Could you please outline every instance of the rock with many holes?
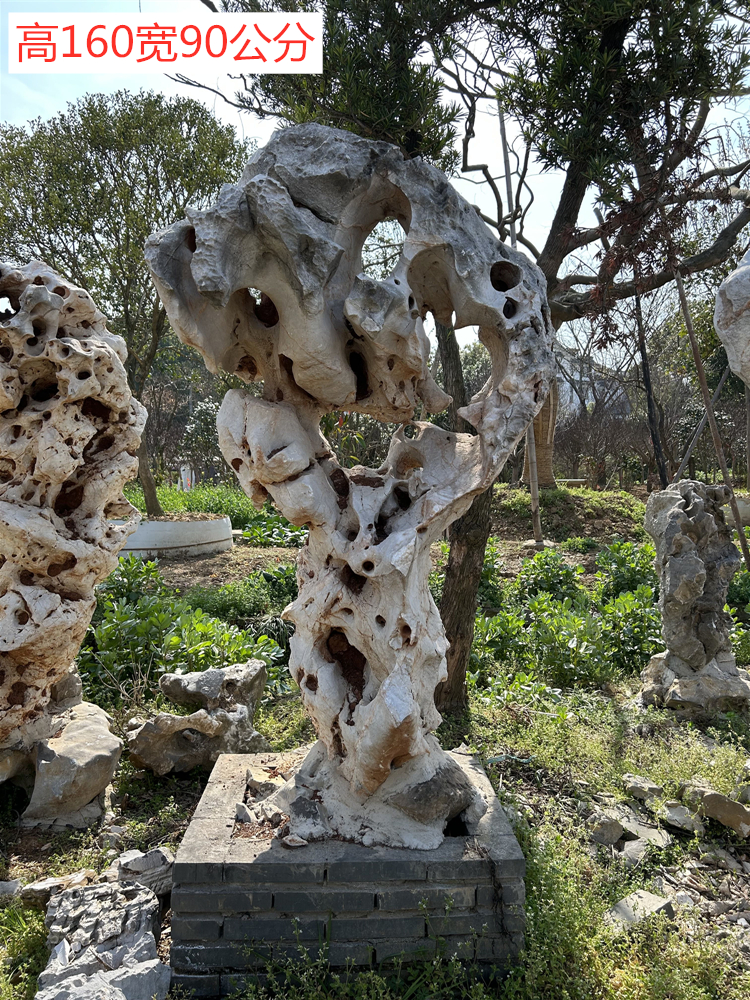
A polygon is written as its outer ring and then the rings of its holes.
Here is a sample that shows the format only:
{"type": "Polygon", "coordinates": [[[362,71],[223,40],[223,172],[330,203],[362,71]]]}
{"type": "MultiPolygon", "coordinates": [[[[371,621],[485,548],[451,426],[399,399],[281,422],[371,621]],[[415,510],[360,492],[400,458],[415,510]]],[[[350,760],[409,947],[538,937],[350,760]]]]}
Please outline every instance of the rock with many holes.
{"type": "Polygon", "coordinates": [[[726,350],[727,359],[732,371],[750,386],[750,251],[748,251],[740,262],[738,267],[726,277],[719,287],[715,306],[714,319],[715,329],[726,350]]]}
{"type": "MultiPolygon", "coordinates": [[[[69,741],[76,718],[70,711],[80,700],[80,681],[71,668],[95,605],[94,588],[115,568],[119,551],[140,518],[122,494],[123,485],[137,473],[137,453],[146,411],[131,395],[124,366],[127,353],[124,341],[108,331],[105,318],[87,292],[69,283],[43,264],[34,262],[20,269],[0,262],[0,299],[8,300],[9,308],[0,318],[0,780],[13,779],[34,786],[33,766],[36,755],[37,781],[62,730],[69,741]],[[112,517],[124,518],[124,524],[111,523],[112,517]]],[[[87,759],[93,769],[86,789],[95,795],[103,790],[97,777],[109,782],[109,769],[99,767],[96,753],[87,759]]]]}
{"type": "Polygon", "coordinates": [[[430,546],[494,479],[543,402],[553,373],[552,332],[542,273],[527,258],[496,240],[471,206],[454,191],[442,173],[419,159],[405,159],[398,148],[312,123],[280,131],[252,157],[237,185],[225,186],[217,204],[151,237],[145,254],[173,327],[182,341],[199,349],[208,367],[264,382],[262,398],[234,389],[226,395],[218,419],[220,446],[243,487],[258,505],[270,494],[287,519],[310,530],[298,561],[299,596],[284,612],[295,623],[289,666],[320,740],[291,782],[272,798],[300,839],[336,834],[368,844],[434,848],[454,815],[477,823],[485,803],[449,765],[433,734],[441,720],[434,703],[435,688],[446,676],[446,635],[427,585],[430,546]],[[492,375],[460,415],[477,433],[449,433],[435,424],[412,421],[417,403],[434,413],[451,402],[430,377],[426,314],[457,328],[475,325],[492,358],[492,375]],[[321,417],[335,410],[362,412],[400,425],[381,468],[342,468],[320,430],[321,417]],[[363,273],[362,249],[367,234],[383,219],[397,219],[405,232],[404,246],[389,276],[379,281],[363,273]]]}
{"type": "Polygon", "coordinates": [[[647,503],[645,526],[656,545],[656,567],[661,576],[659,604],[662,616],[662,634],[667,650],[653,656],[641,675],[643,683],[641,698],[645,704],[662,706],[676,710],[685,717],[698,717],[729,709],[742,709],[750,705],[750,683],[747,672],[737,667],[730,643],[731,617],[724,610],[729,585],[741,562],[722,510],[730,497],[727,486],[709,486],[692,480],[683,480],[658,493],[652,493],[647,503]]]}

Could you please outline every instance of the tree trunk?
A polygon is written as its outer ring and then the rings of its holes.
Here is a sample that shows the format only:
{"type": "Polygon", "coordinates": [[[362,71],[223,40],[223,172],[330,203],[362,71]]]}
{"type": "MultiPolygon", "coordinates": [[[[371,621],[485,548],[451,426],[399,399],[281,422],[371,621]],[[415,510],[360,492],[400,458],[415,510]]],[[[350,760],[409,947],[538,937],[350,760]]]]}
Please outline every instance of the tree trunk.
{"type": "MultiPolygon", "coordinates": [[[[452,525],[450,531],[450,554],[445,573],[443,593],[439,609],[450,645],[447,654],[448,681],[438,685],[435,695],[436,704],[440,712],[459,710],[466,705],[466,672],[473,638],[478,589],[481,579],[486,543],[489,536],[492,486],[485,493],[476,497],[466,514],[452,525]]],[[[454,333],[451,328],[435,322],[443,372],[444,388],[454,399],[448,410],[449,428],[454,431],[473,432],[473,428],[457,416],[457,409],[467,402],[459,349],[454,333]]]]}
{"type": "Polygon", "coordinates": [[[642,316],[640,300],[640,295],[636,293],[635,300],[635,306],[638,334],[638,342],[642,365],[642,373],[647,400],[648,422],[654,450],[654,454],[662,490],[666,489],[669,483],[665,459],[662,448],[660,436],[656,403],[654,398],[642,316]]]}
{"type": "Polygon", "coordinates": [[[745,390],[746,424],[746,488],[750,491],[750,387],[746,385],[745,390]]]}
{"type": "MultiPolygon", "coordinates": [[[[555,488],[556,484],[553,468],[554,450],[554,439],[559,397],[556,381],[552,380],[549,394],[542,408],[534,420],[534,428],[536,451],[538,483],[540,488],[555,488]]],[[[529,474],[528,454],[524,461],[523,482],[528,485],[530,481],[529,474]]]]}
{"type": "Polygon", "coordinates": [[[435,701],[440,712],[461,710],[466,705],[466,673],[473,640],[478,588],[481,580],[486,544],[490,533],[492,488],[476,497],[466,514],[452,525],[450,553],[445,575],[445,584],[439,610],[450,645],[447,654],[448,679],[436,688],[435,701]]]}
{"type": "Polygon", "coordinates": [[[144,428],[144,433],[138,450],[139,468],[138,476],[142,485],[146,510],[148,517],[156,517],[163,516],[164,512],[159,502],[156,490],[156,484],[150,468],[148,451],[144,428]]]}

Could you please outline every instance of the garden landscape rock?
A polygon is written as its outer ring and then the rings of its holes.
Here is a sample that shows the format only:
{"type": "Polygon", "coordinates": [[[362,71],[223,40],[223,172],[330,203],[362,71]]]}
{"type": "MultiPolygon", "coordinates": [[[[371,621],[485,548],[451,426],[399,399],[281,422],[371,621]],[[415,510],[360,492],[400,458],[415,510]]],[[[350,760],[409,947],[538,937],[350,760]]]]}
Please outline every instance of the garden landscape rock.
{"type": "Polygon", "coordinates": [[[246,663],[182,675],[164,673],[159,682],[162,691],[173,703],[186,707],[201,706],[189,716],[161,713],[127,733],[127,739],[131,762],[137,767],[149,769],[158,775],[188,771],[195,767],[210,769],[221,753],[253,753],[269,749],[268,741],[253,727],[253,719],[266,682],[266,665],[260,660],[251,660],[246,663]]]}
{"type": "Polygon", "coordinates": [[[65,989],[98,996],[95,990],[102,990],[105,997],[117,990],[128,1000],[165,1000],[171,978],[169,967],[158,960],[156,949],[159,932],[159,902],[152,891],[140,885],[116,882],[66,889],[50,900],[45,921],[48,931],[47,945],[52,950],[47,966],[40,976],[37,1000],[56,1000],[65,989]]]}
{"type": "Polygon", "coordinates": [[[137,474],[137,453],[146,412],[130,391],[124,366],[127,355],[124,341],[107,330],[106,320],[86,291],[71,284],[42,263],[34,262],[22,268],[0,262],[0,297],[9,299],[10,309],[0,326],[0,632],[0,781],[14,780],[34,790],[27,822],[84,825],[101,815],[100,806],[89,807],[111,780],[121,744],[109,734],[106,717],[99,709],[81,706],[80,682],[71,668],[95,606],[94,588],[116,567],[119,550],[140,519],[123,495],[123,486],[137,474]]]}
{"type": "Polygon", "coordinates": [[[217,420],[221,451],[257,507],[270,495],[292,524],[309,526],[309,537],[298,558],[299,595],[284,613],[295,624],[289,666],[320,740],[288,786],[273,797],[297,837],[341,836],[361,843],[432,849],[441,843],[446,822],[462,813],[470,829],[487,807],[468,781],[456,774],[433,734],[441,720],[434,703],[434,690],[446,677],[446,635],[428,587],[430,547],[496,477],[545,399],[553,373],[552,330],[543,274],[526,257],[500,243],[440,171],[420,159],[408,159],[395,147],[313,123],[280,130],[250,160],[238,184],[225,186],[217,204],[151,237],[145,254],[173,328],[182,341],[200,351],[208,368],[263,382],[263,398],[233,389],[226,396],[217,420]],[[492,358],[492,376],[459,414],[477,434],[449,433],[432,423],[413,421],[417,404],[438,413],[451,401],[432,379],[424,323],[427,313],[457,329],[475,324],[492,358]],[[322,416],[343,409],[399,424],[381,468],[342,467],[319,429],[322,416]],[[362,272],[361,254],[366,235],[384,218],[397,218],[405,231],[403,250],[389,277],[377,281],[362,272]]]}
{"type": "Polygon", "coordinates": [[[654,656],[641,674],[643,683],[641,698],[644,704],[662,706],[677,710],[684,716],[697,718],[732,709],[744,709],[750,705],[750,680],[746,671],[737,667],[730,643],[731,617],[724,610],[729,585],[740,563],[739,554],[733,543],[722,509],[730,497],[726,486],[708,486],[692,480],[683,480],[658,493],[652,493],[647,503],[645,525],[656,546],[656,567],[660,577],[659,605],[662,617],[662,633],[667,650],[654,656]]]}
{"type": "Polygon", "coordinates": [[[748,385],[750,385],[750,250],[741,259],[738,267],[726,277],[719,287],[714,312],[714,325],[717,333],[726,350],[727,360],[732,371],[748,385]]]}

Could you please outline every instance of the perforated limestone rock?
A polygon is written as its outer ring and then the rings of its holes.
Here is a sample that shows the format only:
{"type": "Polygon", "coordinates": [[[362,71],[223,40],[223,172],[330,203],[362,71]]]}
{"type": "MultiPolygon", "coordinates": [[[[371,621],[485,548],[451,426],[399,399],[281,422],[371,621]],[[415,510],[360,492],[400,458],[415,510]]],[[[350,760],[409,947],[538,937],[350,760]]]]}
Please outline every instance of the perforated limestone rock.
{"type": "Polygon", "coordinates": [[[95,606],[94,587],[116,567],[118,551],[138,523],[138,514],[122,495],[123,485],[137,474],[137,450],[146,415],[143,407],[131,396],[123,363],[127,355],[124,341],[107,330],[106,321],[87,292],[70,284],[42,263],[34,262],[22,268],[0,263],[0,307],[8,306],[0,317],[0,780],[15,776],[29,765],[33,746],[58,734],[70,720],[69,706],[80,702],[80,684],[70,670],[95,606]],[[111,516],[126,519],[120,526],[108,522],[111,516]]]}
{"type": "Polygon", "coordinates": [[[656,567],[660,575],[660,609],[662,617],[662,633],[667,650],[653,657],[642,674],[643,688],[641,696],[645,704],[662,705],[692,716],[745,707],[750,703],[750,685],[747,673],[736,665],[730,642],[731,618],[724,610],[729,585],[741,562],[721,509],[729,500],[729,489],[724,486],[708,486],[697,481],[683,480],[663,491],[651,494],[646,509],[645,527],[656,545],[656,567]]]}
{"type": "Polygon", "coordinates": [[[726,350],[728,362],[732,371],[750,386],[750,250],[742,259],[738,267],[726,277],[719,288],[715,305],[714,324],[718,335],[726,350]]]}
{"type": "Polygon", "coordinates": [[[216,205],[150,238],[146,257],[174,328],[183,341],[199,349],[208,367],[263,382],[262,399],[234,389],[227,394],[218,418],[220,446],[246,492],[259,504],[270,494],[288,519],[311,530],[298,561],[299,598],[284,612],[296,624],[289,665],[320,741],[283,795],[293,832],[305,838],[339,834],[362,842],[430,848],[440,843],[446,822],[457,814],[474,823],[485,806],[431,735],[441,720],[434,703],[434,689],[446,676],[446,637],[427,585],[430,546],[494,479],[544,400],[552,373],[551,328],[542,273],[523,256],[498,243],[473,209],[453,190],[443,174],[420,160],[405,160],[397,148],[312,124],[280,131],[250,161],[238,185],[226,185],[216,205]],[[475,325],[492,358],[492,377],[461,413],[478,434],[454,434],[414,418],[416,406],[439,412],[450,401],[429,376],[429,343],[423,323],[428,313],[458,328],[475,325]],[[398,423],[386,461],[380,469],[341,467],[319,428],[322,415],[343,408],[398,423]],[[369,232],[384,218],[397,218],[407,235],[399,258],[389,277],[377,281],[362,271],[362,247],[369,232]]]}

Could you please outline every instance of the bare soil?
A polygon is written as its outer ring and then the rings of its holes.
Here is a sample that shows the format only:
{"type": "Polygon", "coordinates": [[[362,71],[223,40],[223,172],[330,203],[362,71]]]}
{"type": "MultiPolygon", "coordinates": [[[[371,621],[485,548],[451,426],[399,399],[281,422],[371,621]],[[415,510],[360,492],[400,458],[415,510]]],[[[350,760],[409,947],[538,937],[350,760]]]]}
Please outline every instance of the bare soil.
{"type": "Polygon", "coordinates": [[[279,547],[263,548],[252,547],[241,543],[235,543],[231,550],[209,556],[202,556],[178,560],[160,560],[159,568],[167,584],[183,592],[196,585],[217,587],[228,583],[241,581],[255,571],[275,568],[280,565],[294,563],[298,552],[297,548],[283,548],[279,547]]]}

